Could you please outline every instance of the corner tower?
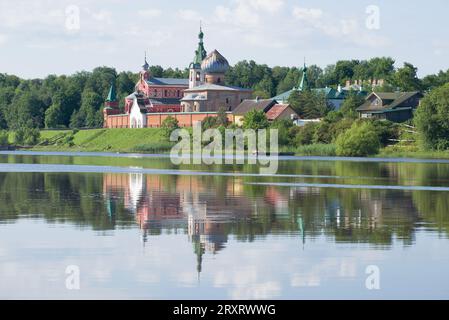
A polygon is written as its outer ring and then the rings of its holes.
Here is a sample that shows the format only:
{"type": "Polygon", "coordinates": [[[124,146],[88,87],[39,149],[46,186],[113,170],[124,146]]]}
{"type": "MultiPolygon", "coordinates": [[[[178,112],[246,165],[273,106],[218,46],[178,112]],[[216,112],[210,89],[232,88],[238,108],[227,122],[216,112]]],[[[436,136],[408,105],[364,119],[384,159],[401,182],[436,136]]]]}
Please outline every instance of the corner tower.
{"type": "Polygon", "coordinates": [[[195,55],[193,61],[188,68],[190,69],[189,76],[189,87],[190,89],[200,85],[204,83],[204,74],[201,69],[201,65],[202,61],[206,58],[207,53],[204,47],[203,38],[204,38],[204,34],[200,25],[200,32],[198,36],[199,40],[198,47],[196,51],[195,50],[195,55]]]}

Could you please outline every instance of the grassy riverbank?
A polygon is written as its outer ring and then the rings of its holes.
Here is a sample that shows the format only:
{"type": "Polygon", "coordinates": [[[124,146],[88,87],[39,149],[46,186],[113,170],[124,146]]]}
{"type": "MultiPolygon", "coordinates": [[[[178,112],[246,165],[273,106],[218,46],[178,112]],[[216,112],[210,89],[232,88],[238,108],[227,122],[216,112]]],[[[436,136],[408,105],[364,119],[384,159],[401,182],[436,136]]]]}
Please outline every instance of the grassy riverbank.
{"type": "MultiPolygon", "coordinates": [[[[134,153],[168,153],[174,144],[167,141],[163,134],[162,130],[158,128],[145,128],[143,129],[98,129],[74,131],[70,130],[45,130],[41,131],[40,143],[29,150],[38,151],[61,151],[84,152],[111,152],[134,153]]],[[[403,146],[397,145],[381,149],[375,157],[399,158],[444,159],[449,159],[449,151],[422,151],[414,145],[410,146],[403,146]]],[[[297,147],[280,147],[280,152],[293,153],[299,156],[336,156],[336,148],[334,144],[314,144],[297,147]]],[[[10,140],[13,139],[11,133],[10,140]]]]}
{"type": "Polygon", "coordinates": [[[73,151],[134,152],[150,153],[155,152],[165,152],[169,151],[173,144],[166,140],[161,129],[153,128],[146,128],[142,129],[98,129],[74,131],[68,130],[45,130],[41,131],[40,143],[32,148],[32,150],[53,151],[73,151]]]}

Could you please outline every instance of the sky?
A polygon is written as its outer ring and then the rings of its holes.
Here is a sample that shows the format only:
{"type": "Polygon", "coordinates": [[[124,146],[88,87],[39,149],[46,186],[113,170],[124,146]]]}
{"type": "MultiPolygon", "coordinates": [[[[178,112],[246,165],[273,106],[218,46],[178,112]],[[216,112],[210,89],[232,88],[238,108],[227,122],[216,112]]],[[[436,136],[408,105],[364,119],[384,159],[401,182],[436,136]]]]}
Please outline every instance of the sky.
{"type": "Polygon", "coordinates": [[[217,49],[233,64],[242,60],[252,60],[272,66],[302,66],[305,57],[308,64],[316,64],[322,67],[342,59],[367,59],[377,56],[389,56],[395,58],[398,68],[405,62],[410,62],[417,66],[421,76],[449,69],[449,20],[446,15],[449,10],[449,2],[445,0],[429,0],[425,1],[387,0],[220,0],[216,1],[192,0],[94,0],[0,0],[0,73],[14,74],[24,78],[41,78],[51,74],[70,74],[84,70],[89,71],[98,66],[113,66],[119,71],[140,71],[146,50],[150,65],[185,68],[192,61],[197,44],[200,20],[203,26],[205,46],[208,52],[217,49]]]}

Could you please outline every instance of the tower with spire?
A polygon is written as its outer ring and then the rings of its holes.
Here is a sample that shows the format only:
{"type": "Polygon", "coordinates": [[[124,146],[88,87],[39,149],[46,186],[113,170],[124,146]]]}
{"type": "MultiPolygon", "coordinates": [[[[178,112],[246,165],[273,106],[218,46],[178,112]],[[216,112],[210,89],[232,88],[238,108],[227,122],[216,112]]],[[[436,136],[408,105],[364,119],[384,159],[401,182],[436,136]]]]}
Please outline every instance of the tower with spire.
{"type": "Polygon", "coordinates": [[[310,89],[309,84],[307,73],[308,69],[306,65],[306,63],[304,59],[303,73],[301,81],[298,88],[299,91],[303,91],[308,90],[310,89]]]}
{"type": "Polygon", "coordinates": [[[204,83],[204,74],[201,69],[201,65],[202,61],[207,57],[207,53],[204,47],[204,41],[203,43],[204,36],[204,32],[203,34],[201,23],[200,25],[200,31],[198,36],[199,40],[198,47],[195,51],[195,55],[193,61],[188,68],[190,69],[189,76],[189,87],[190,89],[200,85],[204,83]]]}
{"type": "Polygon", "coordinates": [[[111,85],[109,91],[105,104],[105,107],[108,108],[108,107],[114,109],[118,108],[118,103],[116,89],[115,85],[115,81],[111,81],[111,85]]]}
{"type": "Polygon", "coordinates": [[[151,75],[150,69],[150,65],[148,64],[147,59],[146,53],[145,51],[144,63],[142,66],[142,70],[140,73],[140,80],[142,81],[146,81],[150,79],[151,75]]]}

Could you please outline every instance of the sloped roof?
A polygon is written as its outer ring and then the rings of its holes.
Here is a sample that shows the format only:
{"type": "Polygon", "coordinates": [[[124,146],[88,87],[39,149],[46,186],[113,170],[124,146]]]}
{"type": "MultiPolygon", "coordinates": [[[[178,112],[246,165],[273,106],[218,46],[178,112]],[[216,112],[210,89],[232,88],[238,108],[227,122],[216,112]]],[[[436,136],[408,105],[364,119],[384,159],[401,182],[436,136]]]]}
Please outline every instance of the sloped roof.
{"type": "Polygon", "coordinates": [[[357,111],[379,111],[383,110],[394,109],[398,107],[410,107],[401,105],[409,99],[416,95],[421,95],[421,93],[417,91],[412,92],[374,92],[370,94],[364,104],[362,104],[358,109],[357,107],[357,111]],[[382,100],[382,105],[372,105],[370,99],[373,95],[382,100]]]}
{"type": "Polygon", "coordinates": [[[171,105],[175,105],[180,104],[180,99],[178,98],[151,98],[150,101],[154,104],[160,104],[171,105]]]}
{"type": "Polygon", "coordinates": [[[187,92],[206,91],[252,91],[251,89],[247,89],[234,86],[229,86],[221,85],[211,84],[207,83],[209,84],[205,84],[189,89],[188,89],[183,92],[187,92]]]}
{"type": "Polygon", "coordinates": [[[148,84],[153,85],[164,85],[171,86],[175,85],[184,86],[188,86],[189,84],[189,79],[168,78],[159,78],[151,77],[147,82],[148,84]]]}
{"type": "Polygon", "coordinates": [[[288,104],[277,104],[270,108],[266,114],[267,119],[271,121],[274,120],[276,120],[283,112],[289,108],[291,109],[290,105],[288,104]]]}
{"type": "Polygon", "coordinates": [[[114,102],[118,100],[117,99],[115,83],[113,82],[110,87],[110,89],[106,101],[110,102],[114,102]]]}
{"type": "Polygon", "coordinates": [[[200,94],[194,93],[190,93],[192,94],[188,94],[181,99],[181,101],[192,101],[207,100],[205,96],[200,94]]]}
{"type": "MultiPolygon", "coordinates": [[[[344,99],[345,97],[345,93],[341,92],[329,87],[325,87],[327,88],[318,88],[310,89],[316,93],[320,93],[325,95],[327,99],[344,99]]],[[[287,101],[292,93],[293,91],[297,91],[299,89],[295,88],[294,88],[290,90],[273,97],[273,99],[280,101],[287,101]]]]}
{"type": "Polygon", "coordinates": [[[247,99],[240,103],[233,112],[233,114],[238,115],[243,115],[250,111],[254,109],[258,110],[262,110],[266,112],[272,107],[277,104],[277,101],[273,99],[267,99],[251,100],[247,99]]]}

